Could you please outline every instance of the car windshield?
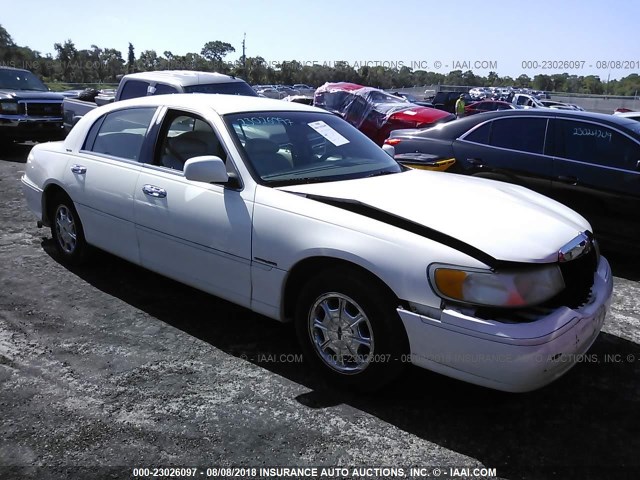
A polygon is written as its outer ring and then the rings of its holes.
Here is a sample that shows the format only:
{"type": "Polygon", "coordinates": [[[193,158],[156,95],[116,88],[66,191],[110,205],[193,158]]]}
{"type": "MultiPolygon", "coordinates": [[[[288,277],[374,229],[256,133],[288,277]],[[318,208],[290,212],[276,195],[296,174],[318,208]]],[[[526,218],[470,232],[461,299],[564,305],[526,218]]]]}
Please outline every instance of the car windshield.
{"type": "Polygon", "coordinates": [[[213,93],[234,95],[253,96],[257,96],[257,94],[247,83],[237,81],[239,82],[234,82],[218,83],[194,85],[184,87],[184,91],[187,93],[213,93]]]}
{"type": "Polygon", "coordinates": [[[380,91],[372,90],[367,95],[369,99],[372,103],[376,105],[381,104],[406,104],[407,100],[401,97],[399,97],[380,91]]]}
{"type": "Polygon", "coordinates": [[[37,76],[30,72],[22,70],[4,69],[0,69],[0,88],[12,90],[23,90],[44,91],[48,91],[48,89],[40,80],[37,76]]]}
{"type": "Polygon", "coordinates": [[[246,161],[257,177],[266,185],[277,186],[344,180],[399,172],[404,169],[379,147],[358,130],[337,116],[312,112],[258,112],[229,115],[225,117],[229,130],[235,134],[238,143],[242,148],[246,161]]]}

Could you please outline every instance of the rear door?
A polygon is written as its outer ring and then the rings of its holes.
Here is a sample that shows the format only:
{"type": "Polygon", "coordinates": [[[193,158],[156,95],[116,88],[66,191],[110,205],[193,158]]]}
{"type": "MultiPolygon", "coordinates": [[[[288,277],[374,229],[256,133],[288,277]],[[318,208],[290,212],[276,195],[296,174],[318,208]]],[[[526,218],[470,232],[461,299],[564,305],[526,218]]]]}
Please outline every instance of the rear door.
{"type": "Polygon", "coordinates": [[[70,165],[66,173],[65,182],[83,223],[86,239],[91,244],[134,262],[138,263],[138,251],[133,218],[133,196],[145,148],[148,144],[147,135],[156,112],[156,107],[119,109],[100,117],[91,128],[79,154],[70,165]]]}
{"type": "Polygon", "coordinates": [[[553,196],[584,215],[592,224],[596,232],[602,236],[617,238],[625,242],[640,240],[640,172],[637,165],[640,160],[640,143],[628,135],[610,126],[596,122],[557,117],[555,121],[554,130],[555,134],[553,196]]]}
{"type": "Polygon", "coordinates": [[[508,182],[524,186],[544,194],[549,194],[551,187],[552,165],[552,157],[546,154],[546,134],[549,120],[547,117],[518,115],[490,120],[477,126],[454,141],[454,153],[459,166],[467,173],[477,176],[508,182]]]}

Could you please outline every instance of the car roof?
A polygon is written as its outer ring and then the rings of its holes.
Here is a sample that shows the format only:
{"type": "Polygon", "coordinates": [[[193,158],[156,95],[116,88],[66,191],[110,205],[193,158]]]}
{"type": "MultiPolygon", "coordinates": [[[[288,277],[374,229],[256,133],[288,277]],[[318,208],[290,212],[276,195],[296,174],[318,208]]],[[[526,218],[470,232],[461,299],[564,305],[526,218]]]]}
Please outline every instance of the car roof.
{"type": "Polygon", "coordinates": [[[173,108],[192,108],[207,107],[222,115],[247,112],[274,111],[311,111],[319,113],[328,113],[324,110],[316,107],[304,106],[297,106],[281,100],[250,96],[217,94],[201,93],[184,93],[182,94],[175,94],[148,96],[121,101],[110,104],[111,110],[135,106],[165,106],[173,108]]]}
{"type": "Polygon", "coordinates": [[[167,70],[165,71],[141,72],[126,75],[125,79],[136,79],[155,82],[161,82],[173,85],[186,86],[220,83],[231,83],[235,82],[242,83],[247,83],[241,79],[227,75],[215,72],[205,72],[185,70],[167,70]]]}
{"type": "Polygon", "coordinates": [[[0,65],[0,70],[9,70],[13,71],[26,72],[33,73],[28,70],[24,69],[7,66],[0,65]]]}
{"type": "Polygon", "coordinates": [[[65,147],[71,151],[77,151],[83,142],[86,131],[97,119],[105,114],[118,110],[135,107],[164,107],[197,111],[208,108],[221,115],[240,113],[279,112],[313,112],[318,114],[333,115],[323,109],[299,103],[259,97],[250,96],[200,93],[185,93],[183,94],[168,94],[143,97],[119,101],[96,108],[88,112],[70,132],[64,143],[65,147]]]}
{"type": "Polygon", "coordinates": [[[617,117],[626,118],[640,118],[640,111],[632,111],[630,112],[621,112],[615,113],[616,118],[617,117]]]}

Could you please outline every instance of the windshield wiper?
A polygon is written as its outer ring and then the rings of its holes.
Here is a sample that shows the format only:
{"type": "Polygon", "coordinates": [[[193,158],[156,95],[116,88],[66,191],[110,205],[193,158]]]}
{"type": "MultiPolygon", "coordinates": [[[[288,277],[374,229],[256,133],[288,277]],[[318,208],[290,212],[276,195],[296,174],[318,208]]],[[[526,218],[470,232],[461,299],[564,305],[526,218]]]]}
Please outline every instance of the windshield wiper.
{"type": "Polygon", "coordinates": [[[380,170],[382,171],[375,172],[368,175],[365,177],[367,178],[385,175],[397,173],[400,173],[398,172],[391,171],[385,170],[380,170]]]}

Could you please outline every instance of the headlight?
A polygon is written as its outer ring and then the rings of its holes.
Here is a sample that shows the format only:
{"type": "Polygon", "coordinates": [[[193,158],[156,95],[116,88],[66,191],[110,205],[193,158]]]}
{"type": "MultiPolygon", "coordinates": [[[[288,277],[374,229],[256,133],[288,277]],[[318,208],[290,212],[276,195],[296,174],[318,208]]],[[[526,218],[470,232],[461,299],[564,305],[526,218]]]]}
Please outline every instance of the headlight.
{"type": "Polygon", "coordinates": [[[506,307],[523,307],[539,304],[553,297],[563,290],[565,286],[561,271],[557,265],[545,265],[521,271],[516,270],[496,272],[488,270],[469,268],[440,264],[432,264],[429,268],[429,280],[436,293],[442,298],[464,303],[481,306],[506,307]]]}
{"type": "Polygon", "coordinates": [[[18,104],[15,102],[0,102],[0,112],[10,114],[17,114],[18,110],[18,104]]]}

